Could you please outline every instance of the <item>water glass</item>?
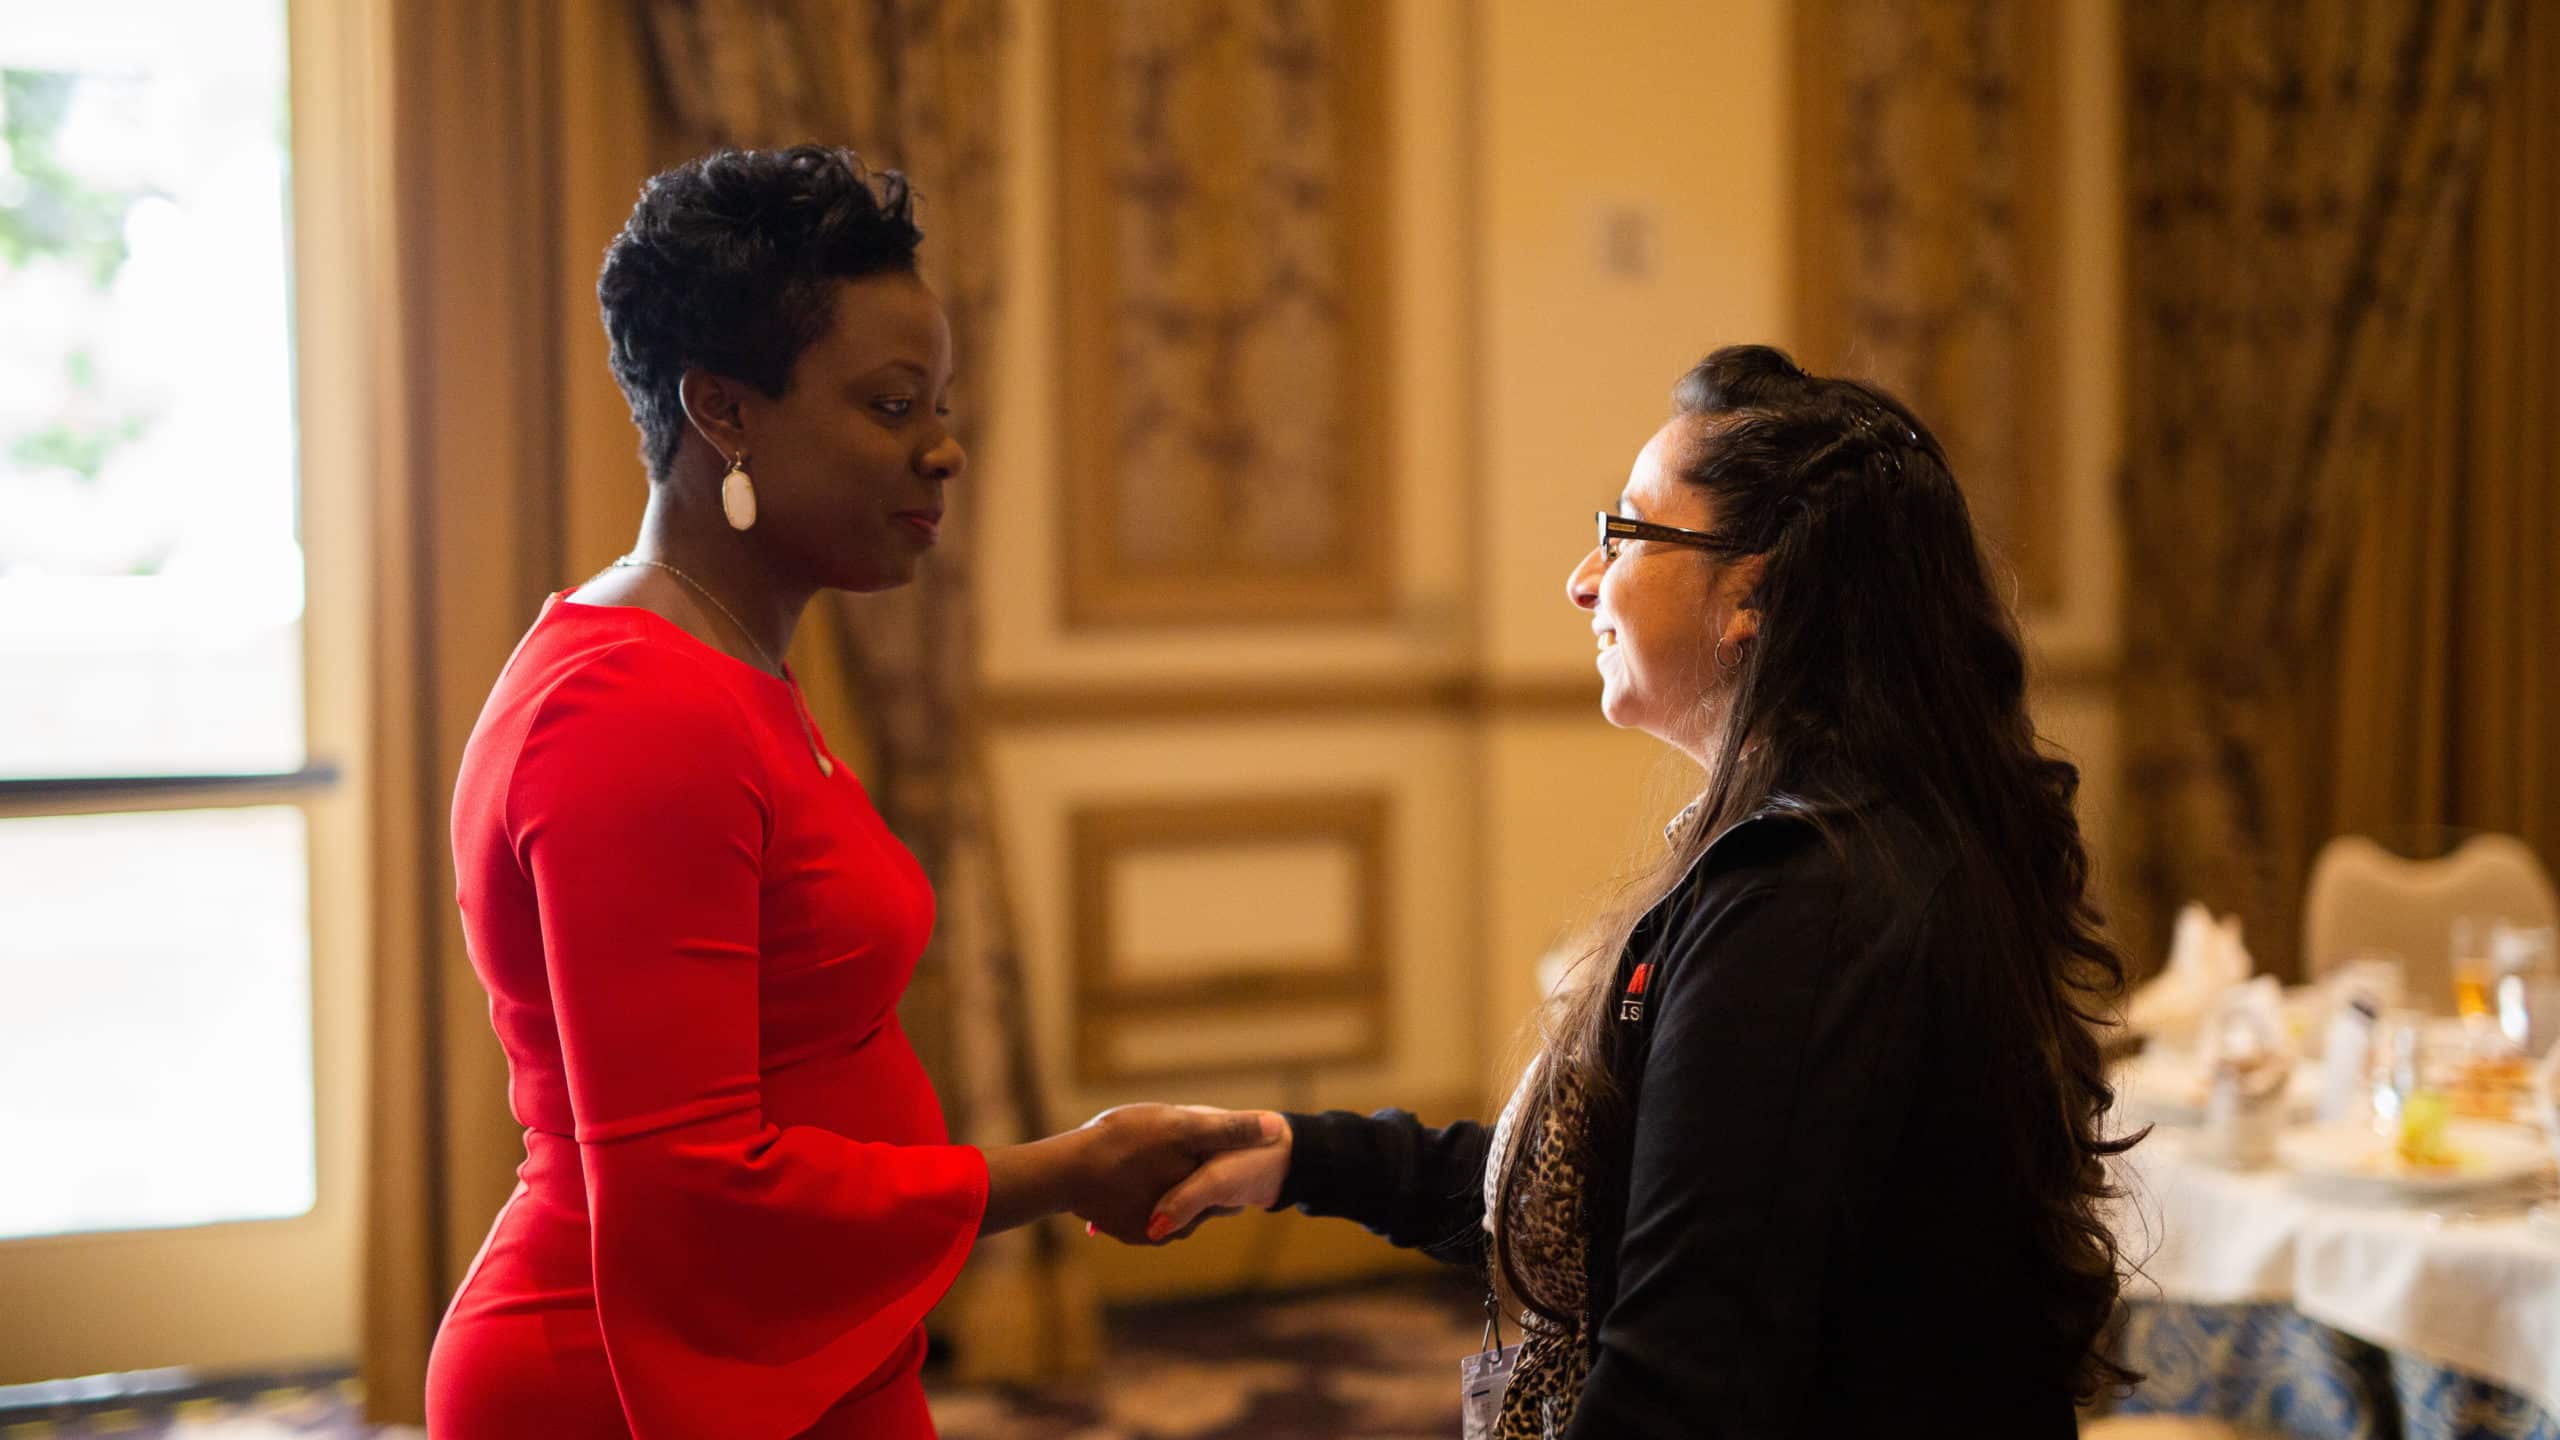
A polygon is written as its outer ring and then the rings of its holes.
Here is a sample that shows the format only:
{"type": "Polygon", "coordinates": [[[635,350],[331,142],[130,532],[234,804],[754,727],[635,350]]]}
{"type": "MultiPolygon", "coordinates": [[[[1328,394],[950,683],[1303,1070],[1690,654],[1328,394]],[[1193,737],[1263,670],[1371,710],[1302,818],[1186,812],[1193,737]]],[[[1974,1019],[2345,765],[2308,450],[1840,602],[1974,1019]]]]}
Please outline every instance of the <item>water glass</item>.
{"type": "Polygon", "coordinates": [[[2377,1130],[2385,1134],[2396,1134],[2407,1099],[2427,1086],[2427,1035],[2429,1016],[2421,1009],[2397,1008],[2386,1011],[2375,1025],[2370,1068],[2373,1120],[2377,1130]]]}
{"type": "Polygon", "coordinates": [[[2550,927],[2532,928],[2499,925],[2492,934],[2490,949],[2497,1027],[2517,1052],[2533,1059],[2547,1053],[2560,1038],[2560,956],[2555,955],[2554,931],[2550,927]]]}

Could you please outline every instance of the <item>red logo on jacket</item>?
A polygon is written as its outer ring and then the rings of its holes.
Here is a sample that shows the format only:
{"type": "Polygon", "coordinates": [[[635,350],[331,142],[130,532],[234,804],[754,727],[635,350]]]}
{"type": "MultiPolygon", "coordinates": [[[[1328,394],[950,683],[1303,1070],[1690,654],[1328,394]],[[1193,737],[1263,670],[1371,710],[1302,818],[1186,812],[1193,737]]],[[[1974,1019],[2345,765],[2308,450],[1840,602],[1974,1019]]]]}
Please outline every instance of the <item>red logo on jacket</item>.
{"type": "Polygon", "coordinates": [[[1652,968],[1651,962],[1643,962],[1635,966],[1621,1003],[1618,1017],[1622,1021],[1634,1022],[1642,1020],[1645,1004],[1645,996],[1652,968]]]}

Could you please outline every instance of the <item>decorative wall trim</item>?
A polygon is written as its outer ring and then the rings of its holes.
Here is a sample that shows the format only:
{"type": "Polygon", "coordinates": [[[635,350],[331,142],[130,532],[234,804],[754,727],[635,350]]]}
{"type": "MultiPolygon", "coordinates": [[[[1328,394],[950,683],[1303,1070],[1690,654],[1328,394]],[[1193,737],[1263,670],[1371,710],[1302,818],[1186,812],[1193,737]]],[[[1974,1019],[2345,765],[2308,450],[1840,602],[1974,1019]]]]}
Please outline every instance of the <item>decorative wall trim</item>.
{"type": "Polygon", "coordinates": [[[1085,1085],[1311,1066],[1379,1062],[1388,1056],[1390,1024],[1386,947],[1390,900],[1387,850],[1392,799],[1381,791],[1300,795],[1222,796],[1081,806],[1069,813],[1076,1081],[1085,1085]],[[1338,844],[1353,857],[1355,881],[1351,934],[1340,953],[1254,956],[1193,977],[1142,977],[1125,974],[1111,897],[1115,868],[1137,854],[1311,840],[1338,844]],[[1231,1063],[1187,1061],[1159,1066],[1129,1063],[1115,1042],[1123,1025],[1166,1022],[1227,1023],[1267,1016],[1276,1010],[1350,1021],[1350,1038],[1283,1053],[1261,1051],[1231,1063]]]}
{"type": "Polygon", "coordinates": [[[1466,714],[1497,710],[1597,710],[1598,684],[1588,679],[1512,682],[1494,685],[1463,676],[1422,674],[1296,681],[1260,676],[1243,679],[1121,684],[1028,684],[990,687],[985,697],[985,716],[998,725],[1030,726],[1176,719],[1245,719],[1278,716],[1435,713],[1466,714]]]}
{"type": "MultiPolygon", "coordinates": [[[[1128,722],[1243,720],[1281,717],[1433,714],[1476,719],[1543,718],[1583,714],[1599,724],[1597,679],[1583,675],[1493,680],[1461,675],[1408,674],[1402,675],[1296,681],[1259,676],[1247,679],[1075,684],[1037,683],[993,684],[984,690],[980,715],[990,724],[1009,729],[1128,722]]],[[[2039,689],[2112,685],[2120,667],[2114,654],[2072,651],[2030,659],[2030,684],[2039,689]]]]}

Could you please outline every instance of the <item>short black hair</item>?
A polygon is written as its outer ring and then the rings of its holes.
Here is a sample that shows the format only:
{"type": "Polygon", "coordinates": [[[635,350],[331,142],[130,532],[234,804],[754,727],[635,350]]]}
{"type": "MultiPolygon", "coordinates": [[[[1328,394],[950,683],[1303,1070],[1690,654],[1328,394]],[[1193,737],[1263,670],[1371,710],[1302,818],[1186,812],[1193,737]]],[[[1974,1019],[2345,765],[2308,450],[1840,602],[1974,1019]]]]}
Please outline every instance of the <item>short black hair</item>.
{"type": "Polygon", "coordinates": [[[913,271],[920,240],[907,183],[897,171],[871,172],[851,149],[808,144],[773,150],[720,149],[649,178],[627,223],[607,250],[597,289],[613,370],[642,436],[642,455],[653,479],[663,478],[673,463],[686,424],[678,384],[687,368],[698,367],[750,383],[768,395],[784,394],[798,356],[831,324],[834,287],[842,281],[889,271],[913,271]]]}

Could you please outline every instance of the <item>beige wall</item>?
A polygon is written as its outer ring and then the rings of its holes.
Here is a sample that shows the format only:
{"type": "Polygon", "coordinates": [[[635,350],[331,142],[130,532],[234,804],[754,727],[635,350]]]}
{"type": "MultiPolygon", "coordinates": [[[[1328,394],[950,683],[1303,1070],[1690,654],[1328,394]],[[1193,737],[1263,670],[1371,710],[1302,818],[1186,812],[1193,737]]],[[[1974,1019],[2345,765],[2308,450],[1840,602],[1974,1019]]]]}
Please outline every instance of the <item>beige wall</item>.
{"type": "Polygon", "coordinates": [[[1566,7],[1522,0],[1483,7],[1478,97],[1480,378],[1477,408],[1482,556],[1475,586],[1482,668],[1505,692],[1576,695],[1567,705],[1495,706],[1481,721],[1485,851],[1474,893],[1485,922],[1482,963],[1493,991],[1483,1045],[1496,1062],[1538,994],[1534,968],[1608,877],[1647,856],[1658,822],[1681,804],[1686,766],[1648,738],[1614,732],[1596,715],[1597,685],[1588,621],[1564,599],[1563,579],[1590,546],[1590,512],[1612,502],[1638,449],[1667,415],[1670,384],[1711,347],[1735,341],[1787,342],[1789,186],[1787,7],[1776,0],[1566,7]],[[1634,273],[1613,264],[1603,239],[1612,224],[1634,227],[1641,241],[1634,273]]]}
{"type": "Polygon", "coordinates": [[[1562,578],[1589,546],[1590,512],[1615,499],[1635,452],[1666,417],[1671,382],[1715,344],[1787,340],[1789,184],[1787,7],[1773,0],[1561,6],[1522,0],[1483,6],[1478,123],[1481,369],[1478,409],[1483,555],[1476,593],[1484,640],[1479,662],[1502,679],[1592,678],[1590,634],[1564,607],[1562,578]],[[1610,217],[1625,216],[1651,238],[1650,264],[1638,275],[1612,271],[1602,250],[1610,217]]]}

